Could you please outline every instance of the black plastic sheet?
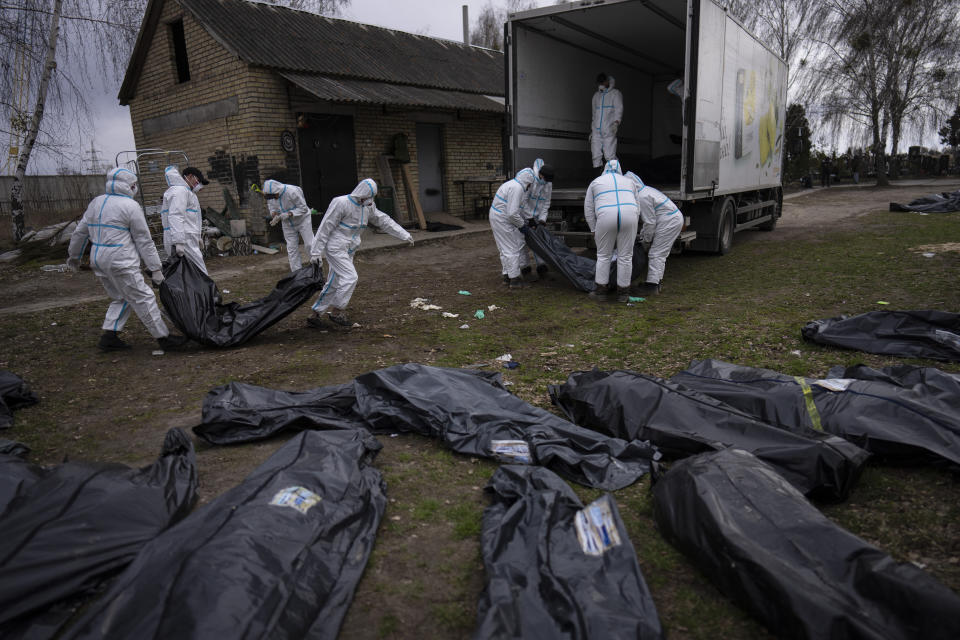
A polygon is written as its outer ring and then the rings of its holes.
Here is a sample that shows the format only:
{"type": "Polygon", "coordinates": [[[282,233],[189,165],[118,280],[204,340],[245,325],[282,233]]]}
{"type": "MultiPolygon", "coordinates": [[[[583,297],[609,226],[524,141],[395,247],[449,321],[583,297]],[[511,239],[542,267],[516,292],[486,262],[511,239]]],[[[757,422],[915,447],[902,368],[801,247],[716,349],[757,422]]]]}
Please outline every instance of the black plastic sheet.
{"type": "Polygon", "coordinates": [[[675,375],[672,380],[737,408],[763,421],[790,429],[805,428],[819,429],[854,443],[885,461],[900,464],[923,464],[946,461],[960,466],[960,375],[947,373],[934,368],[905,365],[877,370],[860,365],[848,368],[838,367],[831,369],[825,379],[795,377],[765,369],[746,367],[715,360],[694,361],[688,369],[675,375]]]}
{"type": "Polygon", "coordinates": [[[897,639],[955,639],[960,637],[960,598],[934,578],[910,563],[896,563],[889,555],[834,524],[800,494],[775,470],[743,450],[732,449],[699,455],[676,463],[654,486],[654,515],[660,532],[681,551],[725,594],[765,624],[777,637],[819,640],[828,638],[897,639]]]}
{"type": "MultiPolygon", "coordinates": [[[[528,246],[553,269],[565,277],[576,289],[587,292],[594,290],[595,282],[596,261],[573,252],[561,239],[554,235],[543,225],[532,228],[526,225],[521,228],[528,246]]],[[[641,244],[637,243],[634,248],[631,270],[631,282],[645,275],[646,261],[646,254],[641,244]]],[[[608,282],[616,283],[619,261],[613,261],[608,282]]]]}
{"type": "Polygon", "coordinates": [[[915,199],[906,204],[890,203],[889,208],[890,212],[917,212],[930,213],[953,212],[960,211],[960,190],[952,192],[943,192],[939,194],[933,194],[915,199]]]}
{"type": "Polygon", "coordinates": [[[869,454],[850,442],[802,425],[770,424],[731,406],[679,384],[659,378],[627,371],[607,371],[573,372],[564,385],[552,385],[548,388],[552,399],[574,423],[621,438],[648,440],[668,457],[677,458],[729,447],[744,448],[773,465],[800,491],[823,499],[844,500],[857,482],[869,454]]]}
{"type": "Polygon", "coordinates": [[[240,345],[262,332],[294,311],[320,290],[324,282],[322,268],[312,263],[277,282],[276,286],[266,297],[244,304],[235,303],[219,304],[220,297],[215,283],[203,273],[187,258],[174,256],[164,269],[164,279],[159,288],[160,298],[170,318],[183,334],[205,345],[215,347],[228,347],[240,345]]]}
{"type": "Polygon", "coordinates": [[[541,467],[505,465],[496,470],[486,489],[493,502],[484,510],[481,543],[487,582],[478,607],[478,625],[473,636],[478,640],[492,638],[506,639],[605,638],[651,639],[664,637],[654,602],[641,573],[632,545],[611,494],[606,494],[585,508],[573,491],[557,475],[541,467]]]}
{"type": "Polygon", "coordinates": [[[148,543],[100,600],[77,622],[68,638],[282,639],[335,639],[371,551],[386,504],[382,474],[369,465],[381,446],[367,431],[302,432],[288,442],[242,482],[148,543]]]}
{"type": "Polygon", "coordinates": [[[820,344],[857,350],[876,354],[950,361],[960,361],[960,314],[933,310],[911,311],[875,311],[853,316],[841,316],[809,322],[800,330],[804,339],[820,344]]]}
{"type": "Polygon", "coordinates": [[[193,428],[196,435],[213,444],[231,444],[264,438],[287,429],[320,428],[365,428],[380,433],[411,432],[438,439],[454,452],[518,463],[542,464],[570,480],[595,488],[614,490],[628,486],[647,473],[658,454],[649,444],[606,436],[578,426],[518,398],[502,387],[500,373],[435,367],[411,363],[370,372],[357,377],[352,384],[331,386],[304,392],[286,392],[233,383],[211,390],[204,400],[202,424],[193,428]]]}
{"type": "Polygon", "coordinates": [[[0,370],[0,429],[12,427],[13,423],[13,411],[36,404],[38,400],[37,396],[30,390],[28,385],[17,375],[5,370],[0,370]]]}
{"type": "Polygon", "coordinates": [[[43,469],[28,462],[26,458],[29,453],[30,449],[21,443],[0,438],[0,518],[4,514],[9,504],[37,481],[43,473],[43,469]]]}
{"type": "Polygon", "coordinates": [[[197,473],[192,443],[188,435],[177,428],[167,432],[158,461],[138,470],[123,465],[69,462],[49,469],[32,465],[12,456],[0,456],[0,491],[14,491],[0,516],[0,637],[48,637],[69,616],[54,606],[89,593],[103,581],[131,562],[141,547],[173,523],[186,516],[196,501],[197,473]]]}

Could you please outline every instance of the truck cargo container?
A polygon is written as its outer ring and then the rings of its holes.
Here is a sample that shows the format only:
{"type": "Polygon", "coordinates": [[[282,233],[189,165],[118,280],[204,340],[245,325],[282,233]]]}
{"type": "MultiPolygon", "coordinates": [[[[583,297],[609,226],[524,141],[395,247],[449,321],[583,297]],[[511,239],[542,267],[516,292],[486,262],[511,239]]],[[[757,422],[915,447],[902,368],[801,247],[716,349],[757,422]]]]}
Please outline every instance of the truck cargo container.
{"type": "Polygon", "coordinates": [[[712,0],[584,0],[510,14],[505,25],[506,105],[509,124],[504,162],[512,174],[541,157],[555,168],[552,209],[560,214],[561,231],[584,232],[583,201],[587,185],[601,172],[592,166],[588,135],[591,127],[591,100],[599,71],[612,76],[623,96],[624,113],[618,134],[617,156],[625,171],[631,170],[677,203],[688,221],[676,246],[727,254],[736,231],[752,227],[773,230],[782,209],[782,157],[787,78],[787,67],[783,60],[745,29],[725,8],[712,0]]]}

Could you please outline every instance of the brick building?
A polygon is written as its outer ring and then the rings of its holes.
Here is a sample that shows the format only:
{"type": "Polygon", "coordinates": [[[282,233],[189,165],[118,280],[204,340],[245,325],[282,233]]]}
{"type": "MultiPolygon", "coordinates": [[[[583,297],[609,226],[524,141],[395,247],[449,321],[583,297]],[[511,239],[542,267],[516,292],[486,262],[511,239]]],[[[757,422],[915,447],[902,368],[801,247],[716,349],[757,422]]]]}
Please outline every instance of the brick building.
{"type": "MultiPolygon", "coordinates": [[[[150,0],[119,95],[121,104],[129,105],[137,150],[183,151],[191,164],[208,174],[212,182],[200,195],[201,206],[223,210],[227,192],[239,207],[251,235],[260,239],[266,234],[264,201],[249,187],[274,176],[302,186],[309,205],[323,212],[332,197],[349,192],[361,177],[371,177],[384,185],[382,154],[402,158],[404,142],[409,156],[408,173],[425,212],[443,210],[459,216],[473,211],[477,185],[467,184],[465,196],[461,179],[502,173],[504,62],[501,52],[243,0],[150,0]]],[[[162,171],[168,161],[184,166],[182,154],[143,154],[139,166],[146,205],[154,204],[164,190],[162,171]]],[[[398,158],[385,163],[395,184],[394,215],[403,222],[411,213],[398,158]]]]}

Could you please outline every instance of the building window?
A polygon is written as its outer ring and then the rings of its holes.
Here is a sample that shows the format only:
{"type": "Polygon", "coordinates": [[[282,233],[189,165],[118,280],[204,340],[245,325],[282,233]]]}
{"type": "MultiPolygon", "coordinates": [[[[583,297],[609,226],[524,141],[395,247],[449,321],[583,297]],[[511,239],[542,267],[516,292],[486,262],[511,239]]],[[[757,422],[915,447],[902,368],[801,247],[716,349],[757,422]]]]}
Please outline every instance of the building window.
{"type": "Polygon", "coordinates": [[[190,75],[184,31],[183,19],[180,19],[170,24],[170,31],[175,59],[177,76],[177,82],[182,83],[190,80],[190,75]]]}

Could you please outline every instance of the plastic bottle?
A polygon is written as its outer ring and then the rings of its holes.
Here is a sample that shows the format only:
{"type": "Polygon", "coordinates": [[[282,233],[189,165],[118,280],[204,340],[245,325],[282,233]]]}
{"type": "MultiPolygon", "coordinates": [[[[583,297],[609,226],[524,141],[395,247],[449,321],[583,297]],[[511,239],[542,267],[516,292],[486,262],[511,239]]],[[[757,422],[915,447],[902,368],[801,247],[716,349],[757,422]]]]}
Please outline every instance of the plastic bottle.
{"type": "Polygon", "coordinates": [[[53,265],[50,264],[41,266],[41,271],[48,272],[65,272],[69,269],[68,265],[64,263],[65,264],[53,265]]]}

